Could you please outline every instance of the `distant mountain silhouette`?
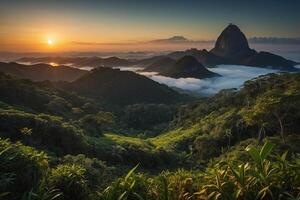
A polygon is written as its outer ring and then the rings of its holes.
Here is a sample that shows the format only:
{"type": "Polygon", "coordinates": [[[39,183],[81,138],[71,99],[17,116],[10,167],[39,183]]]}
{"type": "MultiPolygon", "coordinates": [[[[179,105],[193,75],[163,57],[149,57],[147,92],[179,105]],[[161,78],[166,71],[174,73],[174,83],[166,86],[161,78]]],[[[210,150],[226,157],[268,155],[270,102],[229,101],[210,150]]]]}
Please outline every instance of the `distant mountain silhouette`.
{"type": "Polygon", "coordinates": [[[71,83],[62,84],[59,86],[72,91],[78,92],[78,94],[96,99],[109,103],[109,104],[124,105],[139,103],[175,103],[179,101],[187,99],[187,97],[176,92],[170,88],[165,85],[160,84],[144,76],[128,71],[122,71],[115,69],[101,67],[91,71],[77,80],[71,83]]]}
{"type": "Polygon", "coordinates": [[[166,57],[167,56],[160,55],[159,56],[155,56],[147,58],[141,59],[136,61],[135,64],[136,66],[147,67],[151,65],[155,62],[156,62],[161,59],[166,57]]]}
{"type": "MultiPolygon", "coordinates": [[[[205,50],[191,49],[184,51],[179,51],[173,52],[167,55],[166,56],[176,60],[188,55],[193,56],[201,63],[206,66],[211,67],[215,66],[219,64],[225,64],[244,65],[258,67],[269,67],[280,70],[285,71],[296,71],[297,69],[292,67],[299,63],[295,62],[274,54],[266,52],[258,52],[250,48],[246,37],[242,31],[236,25],[230,24],[224,29],[218,38],[213,49],[209,51],[205,50]]],[[[148,61],[152,60],[149,57],[148,61]]]]}
{"type": "Polygon", "coordinates": [[[86,71],[65,66],[60,66],[54,67],[50,65],[46,64],[24,65],[16,63],[13,62],[9,63],[0,62],[0,71],[21,78],[32,79],[30,80],[39,81],[49,80],[52,81],[73,81],[75,80],[86,73],[86,71]]]}
{"type": "Polygon", "coordinates": [[[22,62],[43,63],[48,63],[67,64],[71,64],[75,66],[73,67],[83,67],[87,66],[92,67],[97,67],[104,66],[109,67],[128,66],[133,64],[135,63],[131,61],[126,59],[123,59],[116,57],[100,58],[102,57],[36,57],[38,58],[32,57],[25,57],[17,60],[18,62],[22,62]]]}
{"type": "MultiPolygon", "coordinates": [[[[104,58],[96,57],[54,57],[32,58],[22,58],[17,61],[22,62],[47,63],[54,62],[60,64],[72,64],[79,67],[85,66],[96,67],[103,66],[110,67],[133,66],[140,66],[147,67],[153,64],[157,65],[158,61],[166,56],[175,60],[177,60],[187,55],[195,57],[200,63],[207,67],[213,67],[220,64],[226,64],[243,65],[266,68],[265,67],[277,69],[284,71],[294,71],[298,70],[292,66],[300,64],[271,53],[265,52],[258,52],[250,48],[246,37],[237,25],[229,24],[222,32],[218,38],[213,49],[209,51],[205,50],[191,49],[184,51],[179,51],[173,52],[164,56],[156,56],[149,58],[138,60],[123,59],[115,57],[104,58]]],[[[176,41],[180,42],[188,40],[181,36],[175,36],[169,39],[155,40],[160,42],[169,41],[176,41]]]]}
{"type": "Polygon", "coordinates": [[[194,57],[202,64],[209,67],[212,67],[219,64],[227,64],[228,62],[227,60],[219,56],[213,54],[207,51],[206,49],[200,50],[194,48],[183,51],[179,51],[173,52],[167,55],[169,57],[173,59],[177,60],[185,56],[192,56],[194,57]]]}
{"type": "Polygon", "coordinates": [[[150,41],[150,43],[178,43],[185,42],[189,42],[189,40],[183,36],[175,36],[165,39],[159,39],[150,41]]]}
{"type": "Polygon", "coordinates": [[[174,64],[166,70],[163,70],[163,71],[159,73],[162,75],[171,77],[176,78],[189,78],[187,77],[196,78],[201,78],[199,79],[205,78],[209,78],[219,76],[221,75],[219,75],[206,69],[201,63],[197,61],[197,59],[192,56],[184,56],[184,57],[180,59],[174,64]]]}
{"type": "Polygon", "coordinates": [[[176,61],[168,57],[163,57],[159,59],[147,67],[143,70],[141,71],[150,72],[162,72],[169,69],[171,67],[176,63],[176,61]]]}
{"type": "Polygon", "coordinates": [[[216,41],[215,46],[210,52],[225,59],[227,59],[228,63],[233,64],[237,64],[253,66],[262,67],[271,67],[282,70],[297,70],[293,66],[297,64],[297,63],[286,59],[280,56],[266,52],[257,52],[254,50],[249,48],[248,42],[245,36],[241,31],[236,25],[230,24],[223,31],[216,41]]]}

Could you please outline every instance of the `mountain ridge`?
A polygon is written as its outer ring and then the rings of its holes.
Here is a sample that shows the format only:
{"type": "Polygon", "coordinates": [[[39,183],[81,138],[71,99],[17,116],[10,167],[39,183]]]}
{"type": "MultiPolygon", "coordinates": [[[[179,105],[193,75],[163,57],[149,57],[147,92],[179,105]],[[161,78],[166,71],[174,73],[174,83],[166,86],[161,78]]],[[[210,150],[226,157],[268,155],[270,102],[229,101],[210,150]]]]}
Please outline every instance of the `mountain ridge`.
{"type": "Polygon", "coordinates": [[[80,95],[96,99],[118,105],[125,105],[139,103],[175,103],[189,99],[187,96],[178,93],[172,89],[165,85],[156,82],[144,76],[135,73],[130,71],[122,71],[118,69],[114,69],[106,67],[99,67],[89,72],[78,79],[70,83],[58,84],[61,88],[76,92],[80,95]]]}
{"type": "Polygon", "coordinates": [[[192,56],[185,56],[180,59],[176,61],[173,65],[165,68],[161,71],[158,73],[161,75],[170,77],[175,78],[197,78],[201,79],[204,78],[208,78],[220,76],[220,75],[210,71],[201,64],[197,59],[192,56]]]}
{"type": "Polygon", "coordinates": [[[26,65],[20,64],[13,62],[8,63],[0,62],[0,71],[1,71],[8,74],[22,78],[30,79],[36,81],[43,81],[47,80],[54,81],[72,81],[78,78],[84,74],[86,73],[86,71],[66,66],[55,66],[55,67],[50,65],[41,63],[42,64],[26,65]]]}

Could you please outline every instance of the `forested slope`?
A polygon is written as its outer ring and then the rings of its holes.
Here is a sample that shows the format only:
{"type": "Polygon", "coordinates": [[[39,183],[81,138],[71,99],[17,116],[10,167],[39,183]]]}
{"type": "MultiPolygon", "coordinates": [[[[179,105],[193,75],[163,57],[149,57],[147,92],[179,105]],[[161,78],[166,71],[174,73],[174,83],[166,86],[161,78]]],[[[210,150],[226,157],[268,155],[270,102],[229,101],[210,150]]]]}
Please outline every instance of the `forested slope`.
{"type": "Polygon", "coordinates": [[[138,104],[125,106],[126,110],[112,110],[100,101],[92,98],[88,98],[58,88],[50,82],[35,82],[13,78],[4,74],[0,74],[0,100],[0,173],[0,197],[6,199],[132,199],[254,199],[295,199],[299,198],[300,176],[299,146],[300,96],[300,73],[285,73],[283,74],[269,74],[246,82],[240,90],[225,90],[212,97],[176,105],[152,104],[138,104]],[[165,114],[158,120],[159,115],[158,110],[165,114]],[[138,164],[136,168],[128,170],[138,164]]]}

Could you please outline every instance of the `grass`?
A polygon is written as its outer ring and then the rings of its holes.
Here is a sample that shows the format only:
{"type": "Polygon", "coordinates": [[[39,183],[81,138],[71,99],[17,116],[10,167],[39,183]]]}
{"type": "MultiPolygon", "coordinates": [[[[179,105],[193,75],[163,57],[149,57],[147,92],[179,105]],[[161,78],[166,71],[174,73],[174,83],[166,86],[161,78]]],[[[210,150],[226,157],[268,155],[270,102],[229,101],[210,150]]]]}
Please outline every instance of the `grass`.
{"type": "Polygon", "coordinates": [[[140,138],[127,136],[115,134],[113,133],[105,133],[104,136],[104,138],[110,140],[119,145],[123,146],[130,145],[138,147],[139,149],[148,150],[153,150],[154,148],[153,144],[150,142],[146,140],[140,138]]]}
{"type": "Polygon", "coordinates": [[[199,125],[195,125],[190,128],[186,129],[181,128],[174,130],[170,131],[152,138],[145,139],[132,136],[127,136],[116,133],[110,132],[104,133],[102,137],[98,137],[96,138],[92,137],[89,141],[99,146],[103,149],[109,149],[115,146],[119,145],[124,147],[129,146],[145,151],[151,152],[155,151],[159,149],[163,149],[170,152],[172,151],[176,151],[178,145],[185,143],[187,140],[191,140],[197,136],[200,129],[199,125]]]}
{"type": "Polygon", "coordinates": [[[98,138],[97,140],[97,144],[104,145],[104,146],[116,144],[115,145],[127,146],[131,145],[147,151],[151,151],[157,149],[163,149],[167,151],[171,151],[176,150],[176,145],[192,138],[196,135],[199,129],[200,128],[196,125],[195,125],[188,129],[182,129],[182,128],[170,131],[152,138],[143,139],[141,138],[121,135],[116,133],[111,133],[111,132],[103,134],[103,137],[98,138]]]}
{"type": "Polygon", "coordinates": [[[186,140],[193,138],[193,136],[197,133],[199,129],[197,125],[195,125],[188,129],[183,129],[181,128],[174,130],[168,132],[149,139],[147,140],[149,141],[157,148],[163,148],[166,150],[173,150],[176,148],[176,144],[180,143],[186,140]]]}

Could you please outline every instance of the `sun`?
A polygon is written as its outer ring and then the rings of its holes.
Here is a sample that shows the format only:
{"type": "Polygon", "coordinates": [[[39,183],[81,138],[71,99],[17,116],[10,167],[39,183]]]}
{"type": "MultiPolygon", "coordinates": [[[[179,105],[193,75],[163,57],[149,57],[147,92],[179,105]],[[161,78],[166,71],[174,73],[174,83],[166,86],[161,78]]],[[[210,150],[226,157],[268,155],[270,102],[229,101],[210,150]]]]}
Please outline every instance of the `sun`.
{"type": "Polygon", "coordinates": [[[47,41],[48,45],[52,46],[53,44],[53,40],[52,39],[48,39],[47,41]]]}

